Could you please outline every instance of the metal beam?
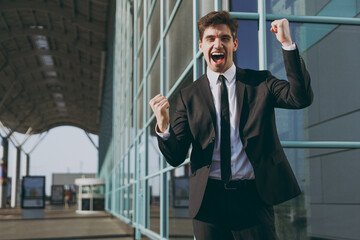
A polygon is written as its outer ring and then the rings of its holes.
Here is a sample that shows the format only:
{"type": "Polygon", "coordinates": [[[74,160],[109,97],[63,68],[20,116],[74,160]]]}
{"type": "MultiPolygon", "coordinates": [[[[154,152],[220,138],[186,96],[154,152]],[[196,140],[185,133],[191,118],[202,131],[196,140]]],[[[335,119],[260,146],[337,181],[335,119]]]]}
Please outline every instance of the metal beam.
{"type": "Polygon", "coordinates": [[[266,5],[264,0],[258,0],[258,10],[259,18],[258,37],[258,47],[259,51],[258,55],[259,59],[259,70],[263,70],[267,69],[267,60],[266,41],[266,5]]]}
{"type": "MultiPolygon", "coordinates": [[[[360,25],[360,18],[337,17],[325,16],[303,16],[295,15],[273,14],[266,14],[266,20],[268,21],[272,21],[278,19],[285,18],[289,20],[290,22],[309,23],[334,24],[351,25],[360,25]]],[[[237,19],[252,20],[258,20],[259,18],[259,14],[257,13],[239,12],[230,12],[231,16],[237,19]]]]}
{"type": "Polygon", "coordinates": [[[0,121],[0,125],[6,135],[5,138],[10,140],[16,148],[16,146],[20,144],[19,143],[17,140],[15,136],[13,136],[13,139],[11,138],[13,134],[14,133],[10,131],[12,130],[6,129],[6,128],[2,122],[3,121],[0,121]]]}
{"type": "Polygon", "coordinates": [[[360,25],[360,18],[355,18],[339,17],[335,17],[327,16],[329,17],[321,16],[305,16],[287,15],[267,14],[266,16],[267,20],[271,21],[274,20],[282,18],[287,18],[290,22],[309,23],[313,23],[332,24],[353,25],[360,25]]]}
{"type": "Polygon", "coordinates": [[[31,136],[32,131],[32,127],[30,126],[25,134],[25,135],[22,142],[18,145],[21,147],[26,143],[26,142],[32,135],[31,136]]]}
{"type": "Polygon", "coordinates": [[[100,108],[101,110],[102,102],[103,86],[105,74],[105,70],[106,52],[102,50],[101,57],[100,71],[99,84],[98,102],[97,104],[98,110],[97,119],[96,123],[98,124],[100,123],[101,113],[100,108]]]}
{"type": "Polygon", "coordinates": [[[29,174],[30,170],[30,155],[28,154],[26,154],[26,176],[27,176],[31,175],[29,174]]]}
{"type": "Polygon", "coordinates": [[[89,139],[90,141],[97,150],[99,150],[99,148],[92,139],[87,131],[84,131],[86,135],[89,139]]]}
{"type": "Polygon", "coordinates": [[[333,148],[340,149],[360,149],[360,142],[352,141],[281,141],[282,146],[285,148],[324,148],[329,149],[333,148]]]}
{"type": "Polygon", "coordinates": [[[39,134],[38,140],[30,150],[27,154],[30,155],[38,146],[43,140],[47,135],[49,132],[50,131],[46,131],[44,135],[42,134],[44,133],[39,134]]]}
{"type": "Polygon", "coordinates": [[[21,148],[16,148],[16,156],[13,155],[14,161],[12,178],[11,191],[11,206],[12,208],[19,207],[18,190],[20,190],[19,185],[20,187],[20,170],[21,152],[21,148]]]}

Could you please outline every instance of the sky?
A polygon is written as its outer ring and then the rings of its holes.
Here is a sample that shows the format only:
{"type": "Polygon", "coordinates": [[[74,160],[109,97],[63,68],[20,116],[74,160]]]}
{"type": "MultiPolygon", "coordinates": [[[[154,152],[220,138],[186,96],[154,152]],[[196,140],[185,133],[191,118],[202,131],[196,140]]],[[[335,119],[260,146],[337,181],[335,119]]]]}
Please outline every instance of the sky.
{"type": "MultiPolygon", "coordinates": [[[[30,176],[46,176],[46,194],[51,195],[52,175],[54,173],[97,173],[98,165],[98,152],[83,130],[79,128],[66,126],[51,129],[44,138],[33,151],[30,156],[30,176]]],[[[9,152],[8,175],[11,177],[13,173],[13,163],[16,157],[16,150],[13,144],[9,140],[9,152]]],[[[29,152],[38,140],[38,135],[33,135],[23,146],[25,152],[29,152]]],[[[21,161],[21,176],[24,176],[26,171],[26,165],[25,154],[22,154],[21,161]]],[[[26,135],[15,134],[16,139],[21,143],[26,135]]],[[[91,137],[97,146],[98,144],[98,136],[90,134],[91,137]]],[[[0,135],[4,135],[3,130],[0,135]]]]}

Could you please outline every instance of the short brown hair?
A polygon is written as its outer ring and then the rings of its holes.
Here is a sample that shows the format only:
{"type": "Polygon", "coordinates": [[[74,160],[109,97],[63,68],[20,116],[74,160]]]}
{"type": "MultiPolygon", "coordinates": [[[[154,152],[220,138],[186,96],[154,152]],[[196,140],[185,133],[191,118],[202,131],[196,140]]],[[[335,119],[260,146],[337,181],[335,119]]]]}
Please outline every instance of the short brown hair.
{"type": "Polygon", "coordinates": [[[214,11],[209,13],[201,18],[199,20],[197,23],[198,27],[199,39],[202,40],[204,32],[207,27],[216,25],[223,24],[227,25],[230,28],[232,35],[234,41],[236,38],[236,33],[238,28],[238,24],[236,19],[232,18],[229,13],[230,12],[224,11],[214,11]]]}

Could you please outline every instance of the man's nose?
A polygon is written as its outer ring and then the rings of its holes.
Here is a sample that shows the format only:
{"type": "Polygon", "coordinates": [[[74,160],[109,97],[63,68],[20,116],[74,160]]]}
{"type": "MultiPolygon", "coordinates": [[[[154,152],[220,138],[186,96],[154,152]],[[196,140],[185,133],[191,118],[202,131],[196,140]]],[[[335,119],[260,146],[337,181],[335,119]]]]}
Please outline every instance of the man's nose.
{"type": "Polygon", "coordinates": [[[222,42],[221,44],[221,39],[220,38],[216,38],[214,42],[214,47],[218,49],[221,48],[222,42]]]}

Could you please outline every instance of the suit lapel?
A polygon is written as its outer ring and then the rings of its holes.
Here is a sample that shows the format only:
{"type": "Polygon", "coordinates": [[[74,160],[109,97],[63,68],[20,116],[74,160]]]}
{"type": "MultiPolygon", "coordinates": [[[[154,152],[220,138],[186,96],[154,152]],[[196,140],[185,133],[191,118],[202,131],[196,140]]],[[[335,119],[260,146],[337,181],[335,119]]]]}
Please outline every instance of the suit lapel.
{"type": "Polygon", "coordinates": [[[245,89],[245,85],[243,82],[243,81],[245,77],[245,73],[243,69],[237,68],[236,71],[236,95],[238,108],[239,118],[239,126],[240,136],[242,139],[243,141],[243,128],[246,121],[246,118],[244,112],[244,104],[246,92],[245,89]]]}
{"type": "MultiPolygon", "coordinates": [[[[237,68],[236,71],[236,90],[238,110],[240,122],[239,124],[240,136],[243,137],[242,131],[245,123],[246,121],[246,117],[244,113],[244,101],[246,93],[245,88],[245,84],[243,83],[245,78],[245,72],[242,68],[237,68]]],[[[209,81],[205,73],[204,75],[200,77],[197,81],[199,81],[200,91],[201,95],[204,100],[206,107],[209,111],[214,128],[215,130],[216,128],[216,113],[214,104],[211,92],[209,81]]]]}
{"type": "Polygon", "coordinates": [[[208,78],[207,77],[205,73],[203,76],[198,79],[200,87],[200,92],[205,103],[206,107],[209,111],[210,115],[213,125],[214,129],[216,129],[216,113],[212,95],[208,78]]]}

